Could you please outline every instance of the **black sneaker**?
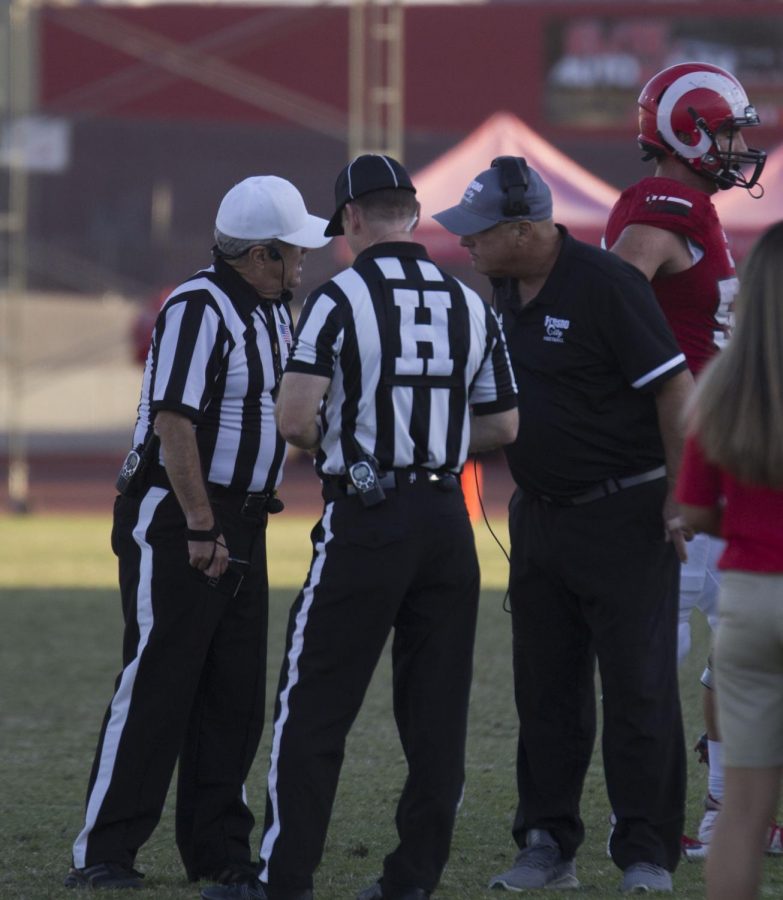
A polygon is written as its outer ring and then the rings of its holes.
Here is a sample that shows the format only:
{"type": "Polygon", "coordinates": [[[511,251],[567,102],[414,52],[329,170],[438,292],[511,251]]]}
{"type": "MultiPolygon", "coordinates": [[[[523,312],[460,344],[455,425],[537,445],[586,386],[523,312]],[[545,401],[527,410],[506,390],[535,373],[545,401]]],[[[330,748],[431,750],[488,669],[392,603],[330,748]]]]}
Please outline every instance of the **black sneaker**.
{"type": "Polygon", "coordinates": [[[261,883],[257,878],[248,878],[241,882],[235,881],[229,884],[217,884],[206,887],[200,893],[202,900],[267,900],[267,896],[261,883]]]}
{"type": "Polygon", "coordinates": [[[396,890],[389,894],[384,893],[383,883],[381,879],[359,893],[356,900],[428,900],[430,894],[421,888],[415,887],[396,890]]]}
{"type": "Polygon", "coordinates": [[[127,866],[111,862],[106,862],[83,868],[71,867],[69,873],[64,881],[64,886],[69,888],[99,890],[104,889],[140,889],[142,885],[143,874],[127,866]]]}
{"type": "MultiPolygon", "coordinates": [[[[261,882],[255,880],[251,882],[213,885],[202,890],[201,895],[202,900],[266,900],[269,896],[261,882]]],[[[272,895],[279,900],[313,900],[313,890],[309,889],[275,890],[272,895]]]]}
{"type": "Polygon", "coordinates": [[[243,883],[252,885],[258,881],[259,868],[257,864],[250,862],[231,862],[223,870],[213,872],[208,876],[202,876],[206,880],[210,880],[222,885],[243,884],[243,883]]]}

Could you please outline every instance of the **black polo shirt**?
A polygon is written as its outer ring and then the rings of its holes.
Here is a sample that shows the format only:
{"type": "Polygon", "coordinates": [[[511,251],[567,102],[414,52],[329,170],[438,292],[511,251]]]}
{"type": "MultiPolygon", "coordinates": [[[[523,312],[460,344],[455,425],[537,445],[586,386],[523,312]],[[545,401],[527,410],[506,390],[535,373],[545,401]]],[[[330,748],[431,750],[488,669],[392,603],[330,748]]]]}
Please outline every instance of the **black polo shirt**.
{"type": "Polygon", "coordinates": [[[564,240],[554,267],[539,295],[522,308],[515,279],[495,280],[496,295],[519,392],[520,427],[516,442],[504,448],[515,482],[526,491],[556,497],[573,496],[610,477],[622,477],[653,469],[664,462],[664,452],[658,425],[655,392],[666,380],[686,369],[686,364],[646,277],[618,256],[573,239],[562,226],[558,226],[564,240]]]}

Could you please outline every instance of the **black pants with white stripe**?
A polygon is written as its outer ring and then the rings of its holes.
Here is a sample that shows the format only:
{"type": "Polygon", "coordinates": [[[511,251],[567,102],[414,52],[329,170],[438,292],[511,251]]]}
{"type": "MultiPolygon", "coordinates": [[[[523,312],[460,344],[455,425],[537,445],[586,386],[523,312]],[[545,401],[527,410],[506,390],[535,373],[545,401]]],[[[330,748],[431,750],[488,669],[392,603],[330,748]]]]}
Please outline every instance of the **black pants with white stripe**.
{"type": "Polygon", "coordinates": [[[312,532],[313,558],[306,584],[292,608],[276,707],[265,826],[261,846],[262,880],[268,882],[271,900],[286,900],[287,894],[312,887],[312,876],[321,858],[347,737],[390,631],[394,630],[392,650],[394,715],[409,771],[395,815],[400,845],[384,859],[385,890],[408,886],[434,890],[448,857],[454,822],[463,787],[466,727],[479,587],[479,573],[472,531],[461,491],[442,492],[419,473],[412,484],[407,473],[379,506],[365,509],[354,495],[326,503],[323,517],[312,532]]]}
{"type": "Polygon", "coordinates": [[[672,544],[664,542],[662,512],[667,482],[661,480],[630,488],[600,500],[574,507],[557,506],[515,493],[510,505],[511,565],[510,591],[513,629],[515,693],[520,723],[517,766],[519,801],[513,832],[518,845],[523,847],[528,829],[548,829],[558,842],[565,858],[572,859],[585,836],[579,810],[580,798],[595,739],[596,723],[594,672],[598,658],[603,708],[603,757],[609,801],[618,821],[611,840],[612,860],[623,870],[635,862],[653,863],[673,872],[679,860],[684,816],[686,764],[677,675],[677,644],[679,563],[672,544]]]}
{"type": "Polygon", "coordinates": [[[189,565],[184,518],[173,492],[161,487],[148,487],[140,497],[117,497],[111,545],[118,557],[124,621],[123,667],[103,723],[88,789],[85,824],[73,847],[74,866],[81,867],[109,861],[130,865],[159,820],[177,759],[179,763],[176,818],[177,843],[189,878],[213,877],[230,864],[250,862],[249,834],[255,822],[243,799],[243,787],[261,736],[264,715],[268,593],[264,522],[249,522],[240,517],[241,497],[212,499],[231,556],[251,563],[237,596],[228,581],[213,587],[189,565]]]}

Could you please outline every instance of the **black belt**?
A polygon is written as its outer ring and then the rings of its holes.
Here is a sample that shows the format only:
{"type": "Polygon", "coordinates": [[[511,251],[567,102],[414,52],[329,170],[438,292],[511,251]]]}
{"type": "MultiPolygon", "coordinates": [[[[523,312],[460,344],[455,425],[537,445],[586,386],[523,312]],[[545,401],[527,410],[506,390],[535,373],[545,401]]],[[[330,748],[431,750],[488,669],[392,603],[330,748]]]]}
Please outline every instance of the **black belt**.
{"type": "MultiPolygon", "coordinates": [[[[451,491],[457,489],[459,485],[458,476],[453,472],[435,470],[417,466],[405,468],[396,469],[378,474],[378,483],[385,490],[394,490],[406,484],[413,484],[417,483],[421,474],[423,481],[445,491],[451,491]]],[[[323,475],[322,480],[322,497],[328,502],[347,496],[357,495],[357,491],[346,475],[323,475]]]]}
{"type": "Polygon", "coordinates": [[[666,476],[667,472],[665,464],[654,469],[631,476],[610,478],[598,484],[581,494],[563,497],[554,497],[538,494],[534,496],[552,505],[573,506],[585,504],[609,496],[622,490],[660,479],[666,476]]]}
{"type": "Polygon", "coordinates": [[[277,496],[275,490],[260,492],[248,492],[240,491],[209,482],[208,487],[209,494],[219,502],[224,501],[240,507],[240,512],[243,517],[253,520],[263,520],[267,514],[274,514],[280,512],[284,507],[283,503],[277,496]]]}
{"type": "MultiPolygon", "coordinates": [[[[261,522],[265,520],[265,515],[279,513],[284,507],[283,503],[277,496],[275,490],[260,492],[249,492],[230,488],[216,483],[208,482],[207,487],[209,496],[220,502],[239,508],[242,516],[250,520],[261,522]]],[[[143,476],[146,485],[163,488],[170,491],[174,491],[164,466],[156,462],[149,465],[143,476]]]]}

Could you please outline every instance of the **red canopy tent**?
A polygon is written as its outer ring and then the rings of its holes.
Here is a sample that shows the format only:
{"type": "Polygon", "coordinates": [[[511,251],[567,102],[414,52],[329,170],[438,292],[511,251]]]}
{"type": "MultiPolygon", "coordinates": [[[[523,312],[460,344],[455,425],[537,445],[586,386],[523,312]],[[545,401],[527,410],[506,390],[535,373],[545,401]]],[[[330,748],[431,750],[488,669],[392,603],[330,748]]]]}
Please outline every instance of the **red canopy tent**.
{"type": "Polygon", "coordinates": [[[598,244],[611,208],[619,195],[617,190],[590,173],[541,137],[521,120],[510,113],[499,112],[494,114],[455,147],[412,176],[422,208],[422,218],[415,235],[438,261],[455,261],[464,262],[466,251],[459,247],[458,238],[450,234],[431,218],[432,214],[458,203],[466,187],[477,173],[489,167],[493,158],[502,155],[523,156],[552,190],[555,220],[564,224],[575,237],[598,244]]]}
{"type": "Polygon", "coordinates": [[[713,200],[726,233],[735,259],[739,261],[747,255],[753,243],[766,227],[783,219],[783,144],[781,144],[769,156],[760,181],[764,188],[764,194],[759,200],[749,196],[747,191],[735,188],[715,195],[713,200]]]}

